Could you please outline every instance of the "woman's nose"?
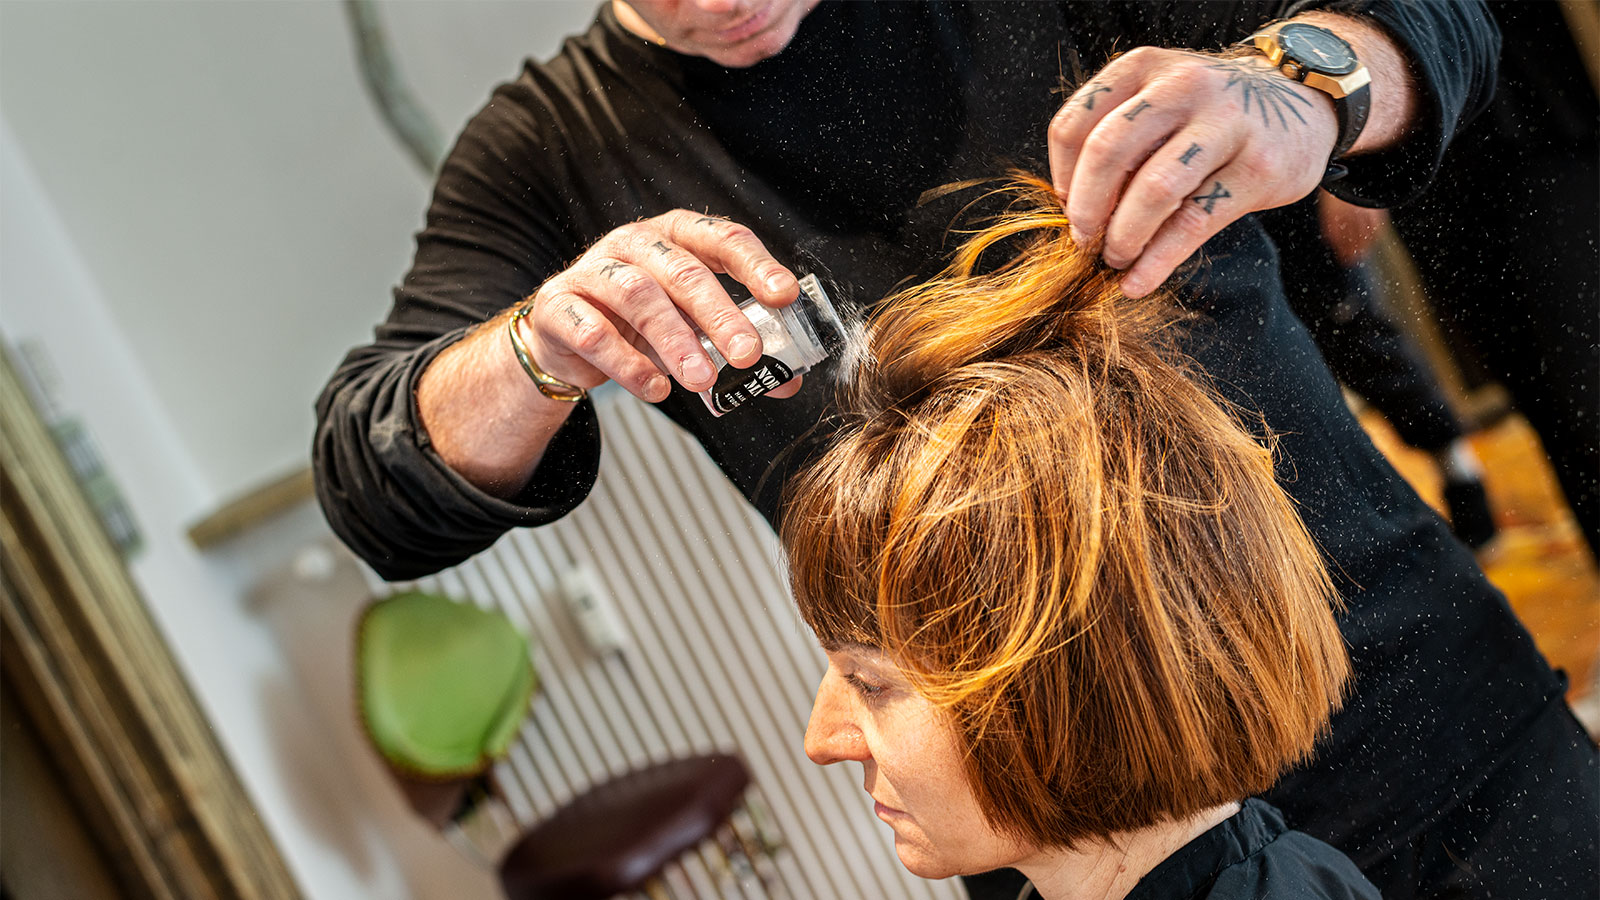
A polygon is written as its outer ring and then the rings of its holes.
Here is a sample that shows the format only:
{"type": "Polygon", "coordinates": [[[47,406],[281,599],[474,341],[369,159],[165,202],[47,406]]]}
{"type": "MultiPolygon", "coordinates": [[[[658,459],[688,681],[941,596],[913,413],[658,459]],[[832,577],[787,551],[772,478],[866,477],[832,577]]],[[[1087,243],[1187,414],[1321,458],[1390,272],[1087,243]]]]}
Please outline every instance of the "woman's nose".
{"type": "Polygon", "coordinates": [[[850,713],[848,697],[839,685],[840,680],[829,672],[819,686],[805,736],[805,753],[817,765],[826,765],[847,760],[864,761],[870,758],[863,735],[850,713]]]}

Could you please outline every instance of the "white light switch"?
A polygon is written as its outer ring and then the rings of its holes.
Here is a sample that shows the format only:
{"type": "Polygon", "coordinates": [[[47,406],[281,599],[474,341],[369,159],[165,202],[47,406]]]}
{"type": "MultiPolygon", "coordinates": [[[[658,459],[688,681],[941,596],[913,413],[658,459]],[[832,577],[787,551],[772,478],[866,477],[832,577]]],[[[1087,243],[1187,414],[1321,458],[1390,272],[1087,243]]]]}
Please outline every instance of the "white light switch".
{"type": "Polygon", "coordinates": [[[561,591],[568,608],[576,620],[587,644],[594,653],[602,655],[623,650],[626,645],[626,636],[613,601],[601,591],[599,578],[588,565],[579,565],[563,575],[560,581],[561,591]]]}

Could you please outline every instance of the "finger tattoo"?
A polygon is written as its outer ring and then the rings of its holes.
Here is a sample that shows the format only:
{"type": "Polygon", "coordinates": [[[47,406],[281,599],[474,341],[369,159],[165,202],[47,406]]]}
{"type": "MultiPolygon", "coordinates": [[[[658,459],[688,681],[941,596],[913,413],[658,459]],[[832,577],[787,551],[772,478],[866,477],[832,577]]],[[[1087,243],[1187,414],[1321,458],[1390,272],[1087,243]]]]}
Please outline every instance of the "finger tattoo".
{"type": "Polygon", "coordinates": [[[1291,87],[1292,83],[1274,70],[1238,62],[1220,62],[1210,65],[1214,69],[1229,71],[1229,80],[1224,86],[1224,91],[1237,87],[1242,97],[1242,111],[1247,115],[1251,112],[1252,99],[1264,126],[1272,127],[1274,117],[1280,126],[1288,128],[1285,111],[1302,123],[1306,121],[1296,105],[1310,108],[1312,102],[1291,87]]]}
{"type": "Polygon", "coordinates": [[[583,316],[574,305],[568,304],[562,308],[574,326],[581,328],[585,325],[585,320],[583,316]]]}
{"type": "Polygon", "coordinates": [[[608,263],[601,268],[600,274],[616,281],[615,271],[624,268],[625,264],[615,260],[608,263]]]}
{"type": "Polygon", "coordinates": [[[1124,118],[1131,121],[1138,115],[1145,110],[1152,106],[1149,102],[1141,100],[1134,109],[1124,114],[1124,118]]]}
{"type": "Polygon", "coordinates": [[[707,215],[696,220],[695,224],[704,225],[714,225],[721,224],[728,221],[727,219],[707,215]]]}
{"type": "Polygon", "coordinates": [[[1085,108],[1089,110],[1093,110],[1096,96],[1101,93],[1112,92],[1112,87],[1102,85],[1092,84],[1088,86],[1087,93],[1081,98],[1085,108]]]}
{"type": "Polygon", "coordinates": [[[1231,197],[1231,193],[1224,188],[1220,181],[1215,181],[1211,192],[1191,198],[1194,202],[1201,205],[1203,209],[1208,215],[1212,213],[1214,206],[1218,200],[1231,197]]]}
{"type": "Polygon", "coordinates": [[[1198,143],[1191,143],[1187,150],[1181,156],[1179,162],[1187,167],[1196,155],[1201,152],[1202,148],[1198,143]]]}
{"type": "Polygon", "coordinates": [[[668,255],[673,251],[663,242],[659,240],[650,245],[658,252],[663,255],[668,255]]]}

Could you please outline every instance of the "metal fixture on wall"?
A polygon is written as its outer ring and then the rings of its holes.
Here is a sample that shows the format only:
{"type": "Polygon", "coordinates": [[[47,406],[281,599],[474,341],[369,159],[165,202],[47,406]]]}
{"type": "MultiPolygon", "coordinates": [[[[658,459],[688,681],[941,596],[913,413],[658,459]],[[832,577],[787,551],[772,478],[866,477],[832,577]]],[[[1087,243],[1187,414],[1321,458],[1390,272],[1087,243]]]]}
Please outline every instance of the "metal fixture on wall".
{"type": "Polygon", "coordinates": [[[346,0],[344,5],[353,34],[363,82],[386,123],[412,159],[431,178],[443,157],[444,143],[437,126],[413,95],[390,51],[387,34],[380,20],[376,6],[371,0],[346,0]]]}

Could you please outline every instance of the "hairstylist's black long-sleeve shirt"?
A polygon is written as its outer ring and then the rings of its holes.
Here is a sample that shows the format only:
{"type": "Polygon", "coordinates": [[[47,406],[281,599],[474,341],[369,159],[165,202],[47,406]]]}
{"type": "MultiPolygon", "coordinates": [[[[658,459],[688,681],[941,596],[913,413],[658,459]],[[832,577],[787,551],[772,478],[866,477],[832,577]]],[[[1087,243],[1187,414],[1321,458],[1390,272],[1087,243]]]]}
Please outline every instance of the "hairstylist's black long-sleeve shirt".
{"type": "MultiPolygon", "coordinates": [[[[784,53],[747,69],[731,70],[652,46],[621,30],[606,4],[596,24],[547,64],[528,66],[470,122],[443,167],[412,266],[373,342],[349,353],[318,402],[315,466],[320,500],[336,532],[386,578],[415,577],[454,564],[489,545],[508,529],[551,522],[582,502],[597,470],[601,439],[591,405],[580,404],[520,496],[506,502],[474,489],[439,460],[418,420],[413,388],[429,361],[473,326],[525,297],[598,238],[621,224],[683,206],[750,225],[781,262],[823,276],[836,300],[857,311],[942,262],[946,226],[963,197],[917,206],[922,191],[1018,165],[1045,172],[1044,130],[1077,66],[1092,73],[1112,52],[1140,44],[1217,49],[1288,10],[1281,4],[844,3],[819,6],[784,53]]],[[[1522,727],[1561,690],[1526,634],[1448,531],[1381,458],[1349,415],[1314,346],[1284,305],[1273,246],[1248,219],[1210,241],[1201,273],[1183,291],[1184,302],[1207,315],[1189,349],[1236,401],[1259,411],[1282,438],[1283,479],[1330,562],[1350,607],[1341,624],[1356,658],[1357,688],[1316,763],[1288,777],[1272,797],[1295,825],[1369,860],[1424,825],[1492,768],[1522,727]]],[[[1427,184],[1455,127],[1487,101],[1497,33],[1475,4],[1374,2],[1366,10],[1396,38],[1411,60],[1422,103],[1415,126],[1400,147],[1354,161],[1339,193],[1374,205],[1403,201],[1427,184]]],[[[828,396],[809,385],[789,401],[759,401],[718,420],[681,388],[659,407],[698,438],[730,479],[772,520],[785,474],[806,457],[801,435],[822,416],[828,396]]]]}
{"type": "MultiPolygon", "coordinates": [[[[1045,172],[1044,128],[1062,99],[1061,79],[1097,69],[1111,53],[1142,44],[1215,49],[1241,38],[1262,23],[1305,3],[994,3],[825,3],[808,17],[788,50],[749,69],[731,70],[655,47],[621,30],[606,3],[595,25],[547,64],[530,64],[473,119],[443,166],[414,261],[374,342],[349,353],[320,397],[314,453],[319,496],[333,528],[386,578],[414,577],[452,565],[489,545],[509,528],[552,522],[582,500],[593,480],[600,446],[592,411],[586,404],[556,438],[531,484],[513,503],[493,499],[460,479],[432,453],[412,400],[418,376],[439,352],[474,326],[532,293],[601,236],[619,225],[681,206],[725,215],[754,228],[781,261],[822,274],[845,304],[869,305],[901,280],[937,269],[951,212],[966,198],[916,208],[921,191],[970,178],[997,175],[1010,163],[1045,172]]],[[[1456,125],[1485,102],[1493,79],[1496,32],[1473,4],[1380,2],[1367,9],[1410,52],[1423,102],[1415,130],[1399,148],[1359,159],[1340,193],[1379,205],[1404,200],[1427,184],[1456,125]]],[[[778,406],[766,402],[717,422],[704,415],[697,399],[679,392],[660,407],[702,439],[732,480],[772,518],[776,492],[755,497],[755,485],[773,458],[816,416],[815,391],[778,406]]]]}

